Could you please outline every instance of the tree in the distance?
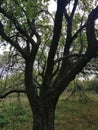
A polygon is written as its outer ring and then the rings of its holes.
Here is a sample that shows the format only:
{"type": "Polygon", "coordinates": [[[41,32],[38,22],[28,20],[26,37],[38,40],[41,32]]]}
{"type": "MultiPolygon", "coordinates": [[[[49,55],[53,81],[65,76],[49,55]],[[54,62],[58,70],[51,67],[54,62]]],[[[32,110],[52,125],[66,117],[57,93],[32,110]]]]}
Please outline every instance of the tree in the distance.
{"type": "Polygon", "coordinates": [[[24,70],[25,92],[27,95],[29,101],[33,116],[33,130],[54,130],[54,121],[56,105],[58,101],[59,97],[62,93],[67,87],[68,85],[83,68],[91,59],[96,57],[98,48],[98,41],[95,34],[95,22],[98,16],[98,5],[92,10],[94,2],[90,1],[70,0],[57,0],[57,9],[55,15],[55,19],[48,11],[48,6],[49,0],[30,0],[26,1],[22,0],[0,0],[0,32],[2,44],[10,44],[15,51],[14,56],[22,57],[25,65],[24,70]],[[80,41],[76,39],[79,37],[80,41]],[[85,42],[83,40],[85,36],[85,42]]]}

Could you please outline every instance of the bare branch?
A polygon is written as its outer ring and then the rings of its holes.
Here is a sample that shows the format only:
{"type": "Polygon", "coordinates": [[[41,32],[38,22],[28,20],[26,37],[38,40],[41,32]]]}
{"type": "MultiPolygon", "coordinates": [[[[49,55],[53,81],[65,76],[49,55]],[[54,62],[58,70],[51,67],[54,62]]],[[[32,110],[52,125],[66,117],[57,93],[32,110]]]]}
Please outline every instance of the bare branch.
{"type": "Polygon", "coordinates": [[[72,12],[70,17],[72,18],[73,17],[76,10],[77,4],[78,4],[78,0],[75,0],[74,3],[72,12]]]}
{"type": "Polygon", "coordinates": [[[84,54],[69,54],[71,55],[67,55],[59,58],[54,61],[54,65],[55,64],[62,61],[63,60],[73,57],[79,57],[77,58],[84,56],[84,54]]]}
{"type": "Polygon", "coordinates": [[[48,81],[50,81],[48,77],[51,77],[52,75],[54,60],[54,59],[58,45],[58,44],[60,37],[62,25],[62,22],[64,10],[66,3],[66,1],[64,0],[58,0],[57,5],[57,9],[55,17],[54,27],[53,34],[53,38],[51,44],[49,53],[47,63],[47,67],[45,75],[47,75],[44,77],[47,77],[48,81]]]}
{"type": "Polygon", "coordinates": [[[0,99],[4,99],[5,98],[9,95],[13,93],[26,93],[25,90],[12,90],[3,94],[0,94],[0,99]]]}
{"type": "Polygon", "coordinates": [[[86,27],[86,23],[80,27],[72,37],[71,40],[72,41],[76,38],[81,31],[86,27]]]}

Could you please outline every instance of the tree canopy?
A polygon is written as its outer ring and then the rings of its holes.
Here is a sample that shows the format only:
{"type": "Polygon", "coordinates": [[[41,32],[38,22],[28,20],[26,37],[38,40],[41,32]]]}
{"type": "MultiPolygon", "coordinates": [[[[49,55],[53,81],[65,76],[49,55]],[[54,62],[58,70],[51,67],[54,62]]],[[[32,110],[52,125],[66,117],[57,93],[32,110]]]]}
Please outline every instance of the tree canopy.
{"type": "Polygon", "coordinates": [[[9,51],[13,58],[17,56],[17,60],[14,60],[14,65],[18,64],[22,57],[22,63],[20,63],[20,66],[23,65],[24,77],[24,88],[28,98],[31,108],[33,115],[33,130],[54,130],[54,114],[56,106],[58,99],[62,92],[66,89],[68,85],[76,76],[86,65],[92,58],[96,58],[98,49],[98,37],[96,33],[98,26],[97,20],[98,16],[98,2],[90,0],[89,1],[85,0],[79,1],[81,0],[57,0],[57,8],[55,13],[51,14],[48,8],[50,0],[14,0],[0,0],[0,27],[1,45],[7,46],[9,43],[10,47],[9,51]]]}

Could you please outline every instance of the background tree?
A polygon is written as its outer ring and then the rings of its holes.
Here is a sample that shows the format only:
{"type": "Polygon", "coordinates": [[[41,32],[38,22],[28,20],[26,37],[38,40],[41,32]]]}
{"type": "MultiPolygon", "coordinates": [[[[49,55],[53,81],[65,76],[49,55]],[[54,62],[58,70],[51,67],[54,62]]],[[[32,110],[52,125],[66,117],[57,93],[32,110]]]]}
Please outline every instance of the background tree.
{"type": "Polygon", "coordinates": [[[83,68],[91,59],[96,57],[98,48],[98,43],[95,32],[95,23],[97,26],[96,20],[98,16],[98,6],[95,5],[98,3],[92,1],[68,0],[57,0],[57,9],[55,15],[55,19],[48,11],[49,0],[30,0],[26,1],[18,0],[2,0],[0,3],[0,32],[2,43],[0,44],[10,45],[14,50],[14,55],[16,55],[24,60],[24,73],[25,91],[27,95],[33,115],[33,130],[54,130],[54,121],[56,105],[60,95],[66,89],[68,85],[83,68]],[[80,42],[76,39],[80,36],[80,42]],[[95,6],[97,7],[91,11],[91,10],[95,6]],[[85,38],[85,41],[81,40],[85,38]]]}

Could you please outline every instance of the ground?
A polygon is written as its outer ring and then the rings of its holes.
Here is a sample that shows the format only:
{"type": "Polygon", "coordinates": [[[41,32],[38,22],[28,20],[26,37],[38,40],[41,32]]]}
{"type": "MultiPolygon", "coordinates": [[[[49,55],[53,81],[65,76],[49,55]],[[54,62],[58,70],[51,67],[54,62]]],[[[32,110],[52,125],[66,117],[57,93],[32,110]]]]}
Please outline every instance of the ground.
{"type": "MultiPolygon", "coordinates": [[[[66,96],[64,95],[67,95],[66,92],[60,97],[56,110],[55,123],[55,130],[98,130],[98,103],[97,99],[98,95],[94,93],[92,94],[90,93],[89,95],[92,100],[87,101],[89,102],[81,101],[76,101],[71,98],[71,99],[66,101],[66,96]]],[[[28,102],[28,101],[26,97],[27,96],[21,95],[20,100],[16,95],[12,95],[12,96],[5,99],[0,102],[0,130],[31,130],[32,126],[32,116],[28,102]]]]}

